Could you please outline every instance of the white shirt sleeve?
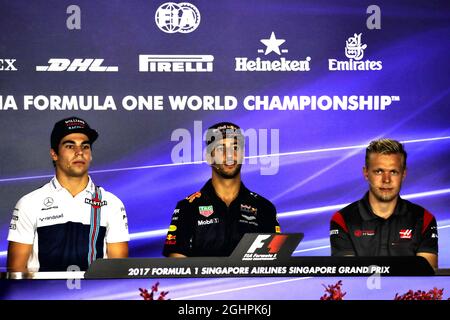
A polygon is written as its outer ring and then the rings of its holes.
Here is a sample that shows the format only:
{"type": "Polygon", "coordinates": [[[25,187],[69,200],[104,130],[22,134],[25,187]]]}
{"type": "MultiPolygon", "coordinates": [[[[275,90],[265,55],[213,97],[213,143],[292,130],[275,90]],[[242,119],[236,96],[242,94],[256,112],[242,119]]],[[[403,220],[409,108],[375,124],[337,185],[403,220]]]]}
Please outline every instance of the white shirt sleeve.
{"type": "Polygon", "coordinates": [[[112,209],[108,216],[106,235],[105,239],[107,243],[128,242],[130,240],[128,230],[128,224],[126,212],[125,208],[121,200],[116,197],[112,195],[113,200],[111,204],[112,204],[112,209]]]}
{"type": "Polygon", "coordinates": [[[8,239],[6,240],[26,244],[33,244],[35,236],[36,226],[36,217],[31,208],[33,203],[29,203],[30,201],[29,197],[23,196],[17,203],[14,209],[9,229],[8,239]]]}

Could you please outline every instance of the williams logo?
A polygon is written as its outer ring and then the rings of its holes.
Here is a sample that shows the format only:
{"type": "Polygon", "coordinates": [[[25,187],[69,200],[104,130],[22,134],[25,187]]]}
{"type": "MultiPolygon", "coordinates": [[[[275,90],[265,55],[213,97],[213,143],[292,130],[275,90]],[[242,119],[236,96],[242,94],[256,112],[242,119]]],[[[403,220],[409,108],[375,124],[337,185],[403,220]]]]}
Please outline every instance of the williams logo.
{"type": "Polygon", "coordinates": [[[372,61],[368,60],[362,61],[364,56],[364,52],[368,45],[362,43],[361,38],[362,34],[357,34],[355,33],[353,37],[349,37],[346,42],[345,53],[346,57],[350,60],[344,61],[339,61],[336,59],[329,59],[328,62],[330,71],[377,71],[382,69],[382,61],[372,61]]]}
{"type": "Polygon", "coordinates": [[[286,235],[266,235],[258,235],[245,254],[242,260],[260,261],[277,260],[277,255],[286,240],[288,236],[286,235]]]}
{"type": "MultiPolygon", "coordinates": [[[[260,71],[278,72],[282,71],[287,72],[309,71],[311,58],[307,57],[303,60],[289,60],[284,57],[281,57],[276,60],[268,60],[257,57],[254,61],[246,57],[235,57],[235,71],[249,72],[260,71]]],[[[283,54],[288,53],[288,49],[279,48],[284,44],[286,40],[277,38],[276,37],[274,32],[272,32],[270,38],[266,39],[261,39],[260,42],[265,45],[265,49],[258,49],[257,52],[266,56],[273,53],[279,56],[283,54]]]]}

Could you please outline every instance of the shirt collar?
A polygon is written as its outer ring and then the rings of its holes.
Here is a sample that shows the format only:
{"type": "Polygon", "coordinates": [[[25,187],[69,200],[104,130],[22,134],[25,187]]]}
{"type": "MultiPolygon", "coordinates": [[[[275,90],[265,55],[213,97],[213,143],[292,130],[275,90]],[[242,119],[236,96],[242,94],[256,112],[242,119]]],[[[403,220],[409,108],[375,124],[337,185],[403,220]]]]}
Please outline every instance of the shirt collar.
{"type": "MultiPolygon", "coordinates": [[[[362,199],[358,202],[358,206],[360,214],[363,220],[367,221],[370,220],[374,220],[380,217],[374,214],[369,201],[369,192],[367,192],[362,199]]],[[[397,203],[392,216],[403,215],[407,212],[407,207],[404,200],[399,196],[398,199],[397,203]]]]}
{"type": "MultiPolygon", "coordinates": [[[[206,195],[215,201],[217,201],[224,202],[218,196],[212,184],[212,179],[209,179],[206,183],[201,189],[201,193],[206,195]]],[[[239,192],[236,198],[233,202],[238,201],[236,200],[242,199],[248,195],[250,191],[246,188],[244,184],[241,181],[239,192]]]]}
{"type": "MultiPolygon", "coordinates": [[[[79,193],[86,193],[93,194],[91,193],[95,192],[95,186],[90,176],[88,176],[88,183],[85,189],[79,193]]],[[[55,175],[50,182],[52,189],[56,191],[65,190],[65,188],[61,185],[55,175]]]]}

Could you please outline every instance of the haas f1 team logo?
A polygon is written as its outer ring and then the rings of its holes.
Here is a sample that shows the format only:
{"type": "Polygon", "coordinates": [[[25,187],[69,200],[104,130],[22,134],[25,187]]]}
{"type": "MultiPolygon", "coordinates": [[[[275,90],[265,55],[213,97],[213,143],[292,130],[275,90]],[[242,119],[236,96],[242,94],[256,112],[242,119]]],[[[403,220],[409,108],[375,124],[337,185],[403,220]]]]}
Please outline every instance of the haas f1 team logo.
{"type": "Polygon", "coordinates": [[[242,259],[243,260],[261,261],[264,260],[276,260],[278,253],[285,242],[288,236],[286,235],[266,235],[258,235],[247,251],[242,259]]]}
{"type": "Polygon", "coordinates": [[[402,229],[401,231],[400,229],[399,236],[400,234],[400,239],[411,239],[412,237],[412,229],[402,229]]]}

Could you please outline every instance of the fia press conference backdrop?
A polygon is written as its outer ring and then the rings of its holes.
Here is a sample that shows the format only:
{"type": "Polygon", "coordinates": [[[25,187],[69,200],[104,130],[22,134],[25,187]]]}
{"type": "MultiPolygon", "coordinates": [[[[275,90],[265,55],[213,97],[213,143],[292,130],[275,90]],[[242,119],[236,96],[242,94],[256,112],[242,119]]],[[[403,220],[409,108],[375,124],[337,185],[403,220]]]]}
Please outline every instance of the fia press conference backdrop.
{"type": "Polygon", "coordinates": [[[0,160],[0,268],[6,265],[7,235],[13,208],[19,197],[48,182],[53,173],[49,152],[49,137],[54,122],[73,115],[83,118],[101,134],[94,146],[91,178],[120,197],[126,206],[131,237],[130,257],[160,257],[171,215],[177,201],[200,189],[210,175],[210,168],[202,162],[203,134],[207,127],[219,121],[231,121],[241,125],[248,137],[242,181],[251,189],[270,199],[277,206],[282,232],[304,232],[305,236],[295,255],[329,255],[328,222],[334,211],[362,197],[367,188],[362,172],[365,145],[374,138],[387,137],[403,141],[408,152],[408,173],[401,195],[425,207],[437,217],[439,231],[440,267],[450,267],[449,219],[450,173],[448,162],[450,157],[449,62],[450,4],[446,1],[351,1],[247,0],[171,2],[148,0],[112,1],[46,1],[0,0],[0,140],[2,153],[0,160]]]}

